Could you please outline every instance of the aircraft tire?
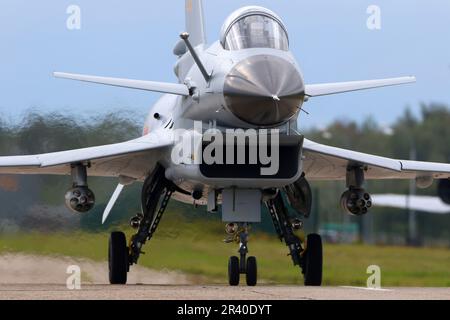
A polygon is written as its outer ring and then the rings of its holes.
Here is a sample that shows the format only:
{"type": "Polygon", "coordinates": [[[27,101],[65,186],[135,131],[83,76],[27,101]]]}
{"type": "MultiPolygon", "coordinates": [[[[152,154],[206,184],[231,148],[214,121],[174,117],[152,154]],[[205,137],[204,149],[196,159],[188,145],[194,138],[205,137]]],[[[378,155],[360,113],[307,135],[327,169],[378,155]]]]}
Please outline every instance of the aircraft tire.
{"type": "Polygon", "coordinates": [[[229,285],[232,286],[238,286],[240,281],[240,273],[239,258],[234,256],[230,258],[228,264],[228,275],[229,285]]]}
{"type": "Polygon", "coordinates": [[[120,232],[112,232],[109,241],[108,259],[109,263],[109,276],[110,284],[115,285],[122,285],[126,284],[127,280],[128,264],[128,254],[129,254],[127,246],[126,237],[124,233],[120,232]]]}
{"type": "Polygon", "coordinates": [[[321,286],[322,282],[323,255],[322,240],[320,235],[312,234],[307,236],[307,241],[305,255],[304,254],[305,262],[305,267],[304,282],[305,286],[321,286]]]}
{"type": "Polygon", "coordinates": [[[248,286],[256,286],[257,282],[257,261],[255,257],[250,257],[247,259],[246,272],[246,281],[248,286]]]}

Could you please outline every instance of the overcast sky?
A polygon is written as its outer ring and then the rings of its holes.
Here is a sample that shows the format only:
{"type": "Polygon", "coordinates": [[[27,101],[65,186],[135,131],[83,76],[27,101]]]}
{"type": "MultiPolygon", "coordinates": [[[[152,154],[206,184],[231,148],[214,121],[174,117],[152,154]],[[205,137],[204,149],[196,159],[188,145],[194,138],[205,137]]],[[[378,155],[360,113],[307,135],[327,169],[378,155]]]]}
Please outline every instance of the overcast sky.
{"type": "MultiPolygon", "coordinates": [[[[23,0],[1,0],[0,5],[0,114],[18,120],[29,109],[87,115],[91,113],[103,113],[109,110],[127,109],[144,115],[159,96],[151,93],[83,84],[51,78],[52,71],[60,71],[160,81],[176,81],[172,70],[175,62],[172,49],[184,27],[184,0],[155,1],[151,0],[80,0],[76,1],[52,0],[29,1],[23,0]],[[66,26],[68,5],[77,4],[81,9],[81,30],[68,30],[66,26]]],[[[254,1],[234,0],[204,0],[209,43],[216,41],[223,21],[234,10],[245,5],[254,4],[268,7],[282,17],[290,33],[291,47],[301,66],[307,83],[331,82],[414,75],[418,77],[418,83],[412,86],[398,87],[315,99],[307,103],[306,108],[312,115],[302,118],[302,124],[308,127],[325,125],[335,119],[361,120],[370,115],[384,125],[394,121],[408,105],[417,113],[420,102],[441,102],[450,104],[450,1],[434,0],[342,0],[301,0],[254,1]],[[366,23],[369,16],[366,11],[369,5],[378,5],[381,10],[381,30],[368,30],[366,23]]]]}

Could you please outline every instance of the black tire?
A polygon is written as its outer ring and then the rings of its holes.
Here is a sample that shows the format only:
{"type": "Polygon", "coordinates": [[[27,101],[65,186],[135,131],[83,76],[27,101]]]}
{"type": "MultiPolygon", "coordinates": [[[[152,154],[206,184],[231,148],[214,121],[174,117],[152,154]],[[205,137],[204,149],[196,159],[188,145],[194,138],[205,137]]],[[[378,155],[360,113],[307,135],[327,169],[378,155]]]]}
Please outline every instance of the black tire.
{"type": "Polygon", "coordinates": [[[257,261],[255,257],[250,257],[247,259],[246,272],[246,281],[248,286],[256,286],[257,284],[257,261]]]}
{"type": "Polygon", "coordinates": [[[305,254],[304,256],[305,260],[305,267],[304,282],[305,286],[321,286],[322,284],[323,253],[322,242],[321,236],[316,234],[312,234],[307,237],[307,242],[305,254]]]}
{"type": "Polygon", "coordinates": [[[128,250],[127,246],[126,237],[124,233],[120,232],[112,232],[109,241],[109,251],[108,255],[109,259],[109,276],[110,284],[115,285],[122,285],[126,284],[127,280],[128,264],[128,250]]]}
{"type": "Polygon", "coordinates": [[[230,257],[228,264],[228,275],[229,285],[232,286],[238,286],[240,281],[240,271],[239,258],[234,256],[235,257],[230,257]]]}

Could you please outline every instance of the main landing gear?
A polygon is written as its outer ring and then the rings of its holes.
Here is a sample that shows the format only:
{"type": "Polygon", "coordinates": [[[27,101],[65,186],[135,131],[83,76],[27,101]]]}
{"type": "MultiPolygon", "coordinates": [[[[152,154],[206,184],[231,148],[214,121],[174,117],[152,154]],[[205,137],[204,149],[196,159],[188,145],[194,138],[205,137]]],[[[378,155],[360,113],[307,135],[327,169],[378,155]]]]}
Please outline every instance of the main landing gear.
{"type": "Polygon", "coordinates": [[[127,278],[127,274],[131,265],[136,264],[141,254],[145,254],[142,250],[143,245],[152,238],[160,222],[169,201],[175,189],[174,185],[169,182],[165,177],[164,167],[158,166],[153,173],[144,183],[142,194],[142,203],[143,213],[138,215],[130,220],[130,225],[138,231],[131,238],[129,246],[127,246],[125,233],[119,232],[112,232],[109,243],[109,278],[111,284],[126,284],[127,278]]]}
{"type": "MultiPolygon", "coordinates": [[[[129,223],[136,231],[127,245],[125,233],[119,232],[112,232],[109,241],[109,279],[111,284],[120,285],[127,284],[127,274],[131,266],[138,262],[140,255],[145,253],[141,250],[145,243],[151,239],[156,231],[171,197],[174,192],[184,192],[165,178],[165,169],[159,165],[144,183],[142,194],[142,205],[143,213],[132,218],[129,223]]],[[[302,229],[302,221],[290,217],[282,196],[281,190],[266,198],[265,203],[268,208],[280,240],[285,242],[289,250],[294,265],[299,266],[304,274],[304,283],[308,286],[320,286],[322,282],[322,241],[320,236],[315,234],[309,235],[304,244],[295,234],[295,229],[302,229]]],[[[239,243],[239,256],[232,256],[228,262],[228,278],[230,286],[237,286],[240,282],[240,276],[245,274],[247,286],[256,286],[258,281],[258,269],[256,257],[248,257],[248,240],[250,228],[250,223],[231,223],[226,226],[229,237],[226,241],[239,243]]]]}
{"type": "Polygon", "coordinates": [[[240,282],[240,274],[246,274],[246,282],[248,286],[256,286],[257,282],[257,261],[255,257],[247,257],[248,251],[248,236],[250,225],[246,223],[241,224],[227,224],[227,231],[232,237],[225,242],[239,242],[240,244],[239,252],[240,256],[239,258],[235,256],[230,257],[228,264],[228,278],[230,286],[238,286],[240,282]]]}
{"type": "Polygon", "coordinates": [[[323,255],[322,240],[320,236],[316,234],[309,235],[306,240],[306,246],[302,246],[300,238],[295,235],[295,229],[300,228],[302,224],[296,219],[291,220],[288,214],[288,212],[281,194],[280,192],[276,197],[266,202],[268,208],[275,228],[281,241],[284,241],[289,249],[292,260],[295,266],[299,266],[301,269],[304,276],[304,284],[307,286],[321,286],[322,282],[323,255]]]}

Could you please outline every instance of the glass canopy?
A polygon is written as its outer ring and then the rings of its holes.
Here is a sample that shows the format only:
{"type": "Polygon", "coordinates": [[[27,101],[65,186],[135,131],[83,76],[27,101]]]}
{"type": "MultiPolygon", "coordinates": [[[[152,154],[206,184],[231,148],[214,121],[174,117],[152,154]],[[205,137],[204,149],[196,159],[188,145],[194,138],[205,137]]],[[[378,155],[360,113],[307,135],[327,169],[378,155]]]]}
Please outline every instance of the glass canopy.
{"type": "Polygon", "coordinates": [[[253,48],[269,48],[287,51],[289,50],[288,37],[285,30],[278,21],[266,15],[261,15],[257,14],[244,17],[233,24],[226,35],[225,40],[225,50],[239,50],[253,48]]]}

